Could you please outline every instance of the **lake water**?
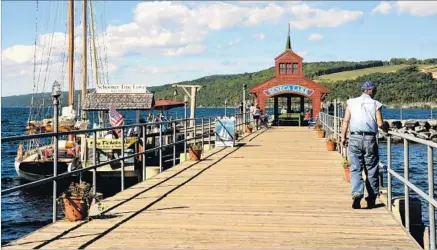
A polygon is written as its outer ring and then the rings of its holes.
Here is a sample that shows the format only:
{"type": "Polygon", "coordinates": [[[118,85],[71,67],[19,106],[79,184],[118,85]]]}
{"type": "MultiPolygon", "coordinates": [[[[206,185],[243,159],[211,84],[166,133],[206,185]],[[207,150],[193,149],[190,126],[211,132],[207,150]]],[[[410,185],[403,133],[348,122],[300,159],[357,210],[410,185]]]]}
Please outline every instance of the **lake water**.
{"type": "MultiPolygon", "coordinates": [[[[52,194],[51,185],[21,191],[8,195],[2,196],[1,203],[1,231],[2,245],[8,242],[31,232],[47,224],[51,223],[52,213],[52,194]]],[[[26,122],[28,118],[29,108],[1,108],[1,136],[4,137],[18,135],[23,135],[26,122]]],[[[427,192],[427,162],[426,147],[421,145],[413,144],[410,147],[410,178],[413,183],[427,192]]],[[[13,163],[16,156],[17,143],[4,143],[1,147],[1,188],[5,189],[22,184],[14,170],[13,163]]],[[[393,145],[392,154],[393,169],[402,175],[403,171],[403,145],[393,145]]],[[[431,119],[431,114],[430,110],[417,109],[407,109],[402,111],[402,115],[403,119],[431,119]]],[[[223,116],[225,111],[224,108],[197,108],[195,117],[214,116],[223,116]]],[[[384,109],[383,113],[384,119],[400,119],[401,114],[400,110],[392,109],[384,109]]],[[[403,195],[403,185],[394,179],[393,184],[395,195],[403,195]]],[[[167,116],[179,117],[183,117],[184,113],[184,108],[173,109],[167,116]]],[[[127,123],[133,123],[135,120],[135,112],[123,112],[127,123]]],[[[422,209],[423,219],[426,224],[428,223],[427,203],[422,202],[422,209]]],[[[381,144],[380,149],[381,161],[386,163],[386,149],[385,144],[381,144]]],[[[91,113],[88,118],[93,122],[97,120],[97,114],[91,113]]],[[[233,114],[235,110],[234,108],[227,108],[227,114],[233,114]]],[[[437,151],[434,154],[434,166],[437,166],[437,151]]],[[[148,112],[142,112],[140,117],[146,117],[148,112]]],[[[437,110],[433,110],[434,117],[437,117],[437,110]]],[[[434,176],[437,180],[437,174],[435,170],[434,176]]]]}

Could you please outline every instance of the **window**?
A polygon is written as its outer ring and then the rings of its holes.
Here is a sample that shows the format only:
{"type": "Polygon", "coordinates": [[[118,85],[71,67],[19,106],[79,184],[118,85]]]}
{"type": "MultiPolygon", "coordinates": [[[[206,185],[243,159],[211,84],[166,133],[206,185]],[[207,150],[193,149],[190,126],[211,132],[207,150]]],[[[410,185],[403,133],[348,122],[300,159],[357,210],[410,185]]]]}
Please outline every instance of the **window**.
{"type": "Polygon", "coordinates": [[[284,63],[280,63],[279,66],[279,72],[281,73],[285,73],[285,64],[284,63]]]}
{"type": "Polygon", "coordinates": [[[298,72],[298,63],[293,63],[293,71],[291,72],[296,73],[298,72]]]}
{"type": "Polygon", "coordinates": [[[286,63],[286,72],[287,74],[291,74],[292,72],[292,64],[290,63],[286,63]]]}

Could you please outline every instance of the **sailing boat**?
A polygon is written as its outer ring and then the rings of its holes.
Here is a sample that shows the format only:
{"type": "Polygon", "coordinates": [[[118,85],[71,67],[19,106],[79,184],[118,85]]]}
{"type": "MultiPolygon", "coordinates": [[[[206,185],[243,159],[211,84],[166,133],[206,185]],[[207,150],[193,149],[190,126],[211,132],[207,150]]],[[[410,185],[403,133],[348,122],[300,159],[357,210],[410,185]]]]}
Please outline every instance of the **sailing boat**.
{"type": "MultiPolygon", "coordinates": [[[[41,146],[39,139],[30,141],[29,146],[30,150],[24,152],[24,145],[19,145],[17,152],[17,156],[15,160],[15,170],[20,177],[28,181],[34,181],[48,177],[53,175],[53,145],[41,146]]],[[[65,131],[75,127],[79,124],[79,128],[86,128],[89,122],[84,119],[81,121],[76,121],[76,112],[74,109],[74,94],[73,73],[74,51],[74,0],[68,0],[68,82],[68,107],[62,108],[62,115],[59,120],[60,120],[59,132],[65,131]]],[[[58,165],[57,173],[69,172],[81,166],[80,159],[79,145],[75,141],[74,135],[69,135],[67,140],[59,140],[58,165]]],[[[87,0],[83,0],[83,37],[85,46],[83,46],[84,55],[82,58],[84,67],[83,68],[84,75],[82,89],[82,97],[86,92],[86,33],[86,10],[87,0]]],[[[41,122],[34,122],[36,133],[39,125],[39,132],[43,132],[41,128],[47,131],[53,131],[50,119],[46,119],[41,122]]]]}

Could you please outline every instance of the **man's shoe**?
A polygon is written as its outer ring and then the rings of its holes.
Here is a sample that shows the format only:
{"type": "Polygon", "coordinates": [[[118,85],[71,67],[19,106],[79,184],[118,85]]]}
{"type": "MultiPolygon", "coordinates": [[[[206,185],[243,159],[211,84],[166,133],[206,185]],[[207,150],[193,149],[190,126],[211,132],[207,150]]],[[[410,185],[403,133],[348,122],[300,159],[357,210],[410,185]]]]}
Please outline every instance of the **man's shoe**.
{"type": "Polygon", "coordinates": [[[353,199],[352,208],[355,209],[360,209],[361,207],[360,200],[361,202],[361,197],[359,196],[355,196],[351,199],[353,199]]]}
{"type": "Polygon", "coordinates": [[[375,207],[375,200],[377,199],[373,198],[366,198],[367,204],[367,209],[371,209],[375,207]]]}

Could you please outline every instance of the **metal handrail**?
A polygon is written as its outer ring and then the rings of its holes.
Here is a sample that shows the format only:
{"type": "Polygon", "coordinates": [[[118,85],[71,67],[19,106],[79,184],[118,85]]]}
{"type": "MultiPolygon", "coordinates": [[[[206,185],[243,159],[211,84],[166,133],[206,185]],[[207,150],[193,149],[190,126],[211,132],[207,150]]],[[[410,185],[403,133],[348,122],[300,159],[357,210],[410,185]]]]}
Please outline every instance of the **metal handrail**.
{"type": "MultiPolygon", "coordinates": [[[[65,132],[52,132],[37,134],[17,136],[13,136],[4,138],[1,138],[1,143],[22,140],[27,140],[41,138],[57,136],[74,135],[78,134],[82,134],[96,132],[100,132],[104,131],[120,129],[133,128],[146,125],[149,126],[165,124],[179,122],[189,121],[198,119],[200,118],[185,118],[187,119],[182,119],[167,121],[144,123],[127,125],[110,127],[98,128],[82,130],[73,130],[65,132]]],[[[214,118],[216,117],[202,117],[203,119],[214,118]]]]}
{"type": "MultiPolygon", "coordinates": [[[[405,200],[404,204],[405,216],[405,227],[410,234],[410,220],[409,197],[410,190],[412,190],[422,198],[428,202],[428,211],[430,231],[429,242],[429,249],[436,249],[436,231],[435,210],[437,207],[437,201],[434,197],[434,173],[433,150],[437,148],[437,143],[392,131],[388,131],[387,140],[387,208],[392,212],[392,199],[393,195],[392,188],[392,177],[394,177],[400,181],[404,186],[405,200]],[[427,146],[427,161],[428,169],[427,173],[428,181],[428,194],[409,181],[409,141],[427,146]],[[391,140],[392,136],[396,136],[404,140],[404,176],[402,176],[392,169],[391,149],[391,140]]],[[[339,137],[341,130],[341,126],[343,118],[337,116],[335,111],[333,116],[325,113],[320,113],[319,118],[320,122],[324,128],[327,128],[339,137]],[[330,126],[331,121],[336,121],[340,126],[336,128],[330,126]]],[[[338,143],[342,156],[347,157],[347,153],[343,155],[342,145],[338,143]]]]}
{"type": "MultiPolygon", "coordinates": [[[[65,132],[54,132],[42,134],[9,137],[1,139],[1,143],[5,143],[38,138],[51,137],[57,137],[61,135],[80,134],[93,133],[94,138],[93,151],[94,165],[64,173],[63,173],[21,185],[0,191],[3,196],[11,193],[32,187],[39,186],[44,184],[62,179],[91,170],[93,170],[93,190],[96,191],[96,169],[105,165],[113,163],[121,162],[121,188],[124,189],[124,160],[142,155],[143,157],[142,165],[143,169],[143,182],[145,179],[145,173],[146,163],[145,158],[146,154],[157,151],[162,152],[162,149],[169,147],[173,147],[173,157],[175,157],[175,147],[177,144],[184,143],[184,150],[186,155],[187,145],[188,141],[194,140],[195,144],[197,139],[202,139],[202,146],[205,138],[208,137],[209,144],[209,148],[211,148],[211,135],[215,135],[215,131],[212,131],[212,127],[211,124],[216,124],[214,119],[217,117],[209,116],[207,117],[180,119],[176,120],[147,123],[101,128],[82,130],[77,130],[65,132]],[[147,127],[154,125],[159,125],[160,129],[159,137],[160,141],[160,145],[156,147],[137,153],[126,156],[124,156],[124,143],[122,143],[122,157],[115,159],[99,163],[96,162],[96,138],[97,132],[118,129],[122,129],[122,136],[121,140],[125,139],[124,133],[126,128],[140,127],[143,134],[142,139],[146,142],[145,138],[152,136],[156,137],[156,135],[146,135],[147,127]],[[173,138],[175,138],[176,123],[180,123],[184,124],[184,139],[163,145],[162,144],[162,124],[172,124],[173,134],[173,138]],[[200,120],[204,126],[204,119],[208,120],[209,125],[206,134],[202,125],[202,129],[201,134],[198,134],[196,130],[197,125],[196,122],[200,120]],[[194,134],[189,139],[186,131],[190,129],[192,129],[190,133],[194,134]],[[194,120],[194,126],[189,125],[191,120],[194,120]]],[[[247,123],[249,121],[243,119],[245,113],[238,113],[233,115],[236,119],[236,126],[241,126],[247,123]]],[[[53,222],[55,222],[57,212],[54,205],[53,214],[53,222]]],[[[160,172],[163,172],[162,163],[162,153],[160,153],[160,172]]],[[[55,205],[56,199],[55,194],[53,197],[53,202],[55,205]]],[[[53,193],[56,194],[56,185],[53,193]]],[[[173,159],[173,163],[175,164],[175,159],[173,159]]]]}

